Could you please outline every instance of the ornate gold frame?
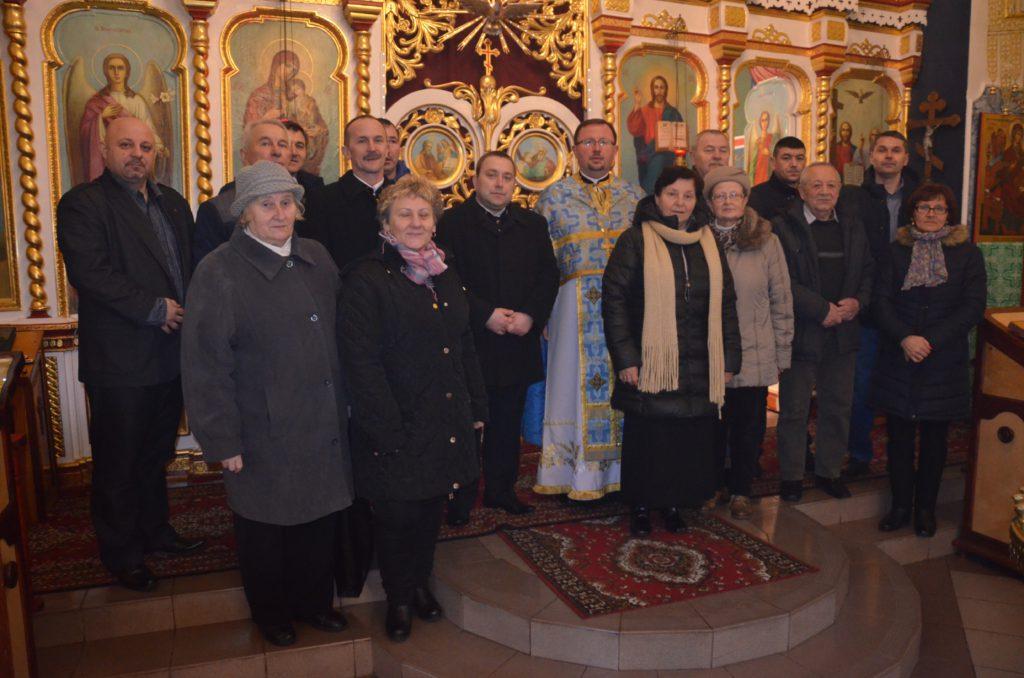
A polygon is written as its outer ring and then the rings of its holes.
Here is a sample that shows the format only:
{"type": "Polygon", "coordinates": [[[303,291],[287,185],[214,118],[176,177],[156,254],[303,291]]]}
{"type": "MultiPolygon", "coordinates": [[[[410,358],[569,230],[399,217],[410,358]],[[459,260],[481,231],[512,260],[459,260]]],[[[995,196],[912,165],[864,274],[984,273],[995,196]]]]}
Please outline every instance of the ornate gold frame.
{"type": "Polygon", "coordinates": [[[408,138],[403,147],[403,159],[410,170],[419,174],[414,168],[412,160],[412,152],[419,138],[428,134],[440,134],[448,138],[459,151],[458,166],[443,180],[426,178],[439,190],[444,190],[454,185],[464,176],[467,164],[468,150],[464,141],[449,127],[443,124],[427,124],[419,127],[408,134],[408,138]]]}
{"type": "Polygon", "coordinates": [[[221,33],[220,48],[223,62],[221,98],[223,161],[225,183],[233,178],[233,138],[231,132],[231,79],[240,72],[229,50],[229,45],[235,31],[243,25],[271,21],[286,21],[324,30],[336,45],[339,57],[331,76],[332,80],[338,83],[339,132],[337,141],[339,154],[339,172],[344,173],[345,162],[341,150],[343,145],[342,132],[348,119],[348,91],[349,79],[346,71],[349,59],[349,47],[340,29],[332,22],[324,18],[318,12],[289,10],[264,7],[258,7],[252,10],[240,13],[230,18],[221,33]]]}
{"type": "MultiPolygon", "coordinates": [[[[519,138],[532,131],[541,131],[556,140],[556,147],[560,149],[564,159],[556,173],[558,179],[574,171],[574,157],[570,152],[572,145],[572,135],[567,128],[558,118],[547,112],[539,110],[532,110],[518,114],[508,122],[499,134],[497,149],[512,155],[512,148],[519,138]]],[[[518,177],[512,200],[523,207],[533,207],[539,198],[540,190],[532,188],[519,182],[518,177]]]]}
{"type": "MultiPolygon", "coordinates": [[[[885,71],[873,69],[859,68],[854,68],[840,74],[831,82],[830,93],[835,90],[841,82],[852,79],[864,79],[876,82],[884,88],[888,97],[888,114],[885,121],[889,125],[889,129],[904,131],[899,127],[903,115],[902,110],[902,99],[899,86],[885,71]]],[[[836,112],[830,111],[830,131],[835,124],[836,112]]]]}
{"type": "MultiPolygon", "coordinates": [[[[53,214],[62,195],[59,129],[57,109],[56,72],[64,63],[59,59],[54,41],[54,32],[60,21],[67,16],[78,12],[100,9],[137,12],[155,17],[169,27],[176,38],[178,49],[173,70],[178,76],[178,92],[182,137],[179,141],[183,181],[183,196],[189,201],[191,188],[190,99],[189,72],[186,65],[188,43],[184,28],[172,15],[141,0],[73,0],[56,7],[45,17],[41,29],[43,53],[46,60],[44,64],[44,108],[46,116],[48,153],[51,188],[50,192],[53,214]]],[[[55,244],[56,287],[58,300],[58,315],[65,316],[68,312],[68,282],[62,255],[55,244]]],[[[52,221],[53,241],[56,244],[56,218],[52,221]]]]}
{"type": "Polygon", "coordinates": [[[531,129],[520,134],[515,138],[509,147],[508,151],[516,168],[516,181],[522,188],[534,192],[540,192],[563,177],[568,163],[567,152],[564,147],[561,140],[549,132],[539,129],[531,129]],[[532,137],[539,137],[551,144],[556,151],[556,168],[548,179],[540,182],[526,178],[519,173],[518,166],[515,162],[516,151],[523,142],[528,140],[532,137]]]}
{"type": "MultiPolygon", "coordinates": [[[[800,137],[809,149],[812,145],[812,124],[811,113],[813,106],[813,86],[810,78],[804,70],[787,60],[762,57],[755,57],[739,65],[733,74],[732,81],[732,87],[735,91],[736,83],[743,72],[754,66],[762,66],[782,69],[796,81],[800,93],[796,113],[799,117],[800,123],[800,137]]],[[[737,95],[737,100],[733,105],[733,113],[730,117],[731,123],[735,121],[735,112],[744,103],[739,101],[737,95]]]]}
{"type": "MultiPolygon", "coordinates": [[[[0,298],[0,311],[18,310],[22,308],[20,288],[19,261],[17,242],[18,224],[15,220],[13,183],[9,149],[9,139],[6,96],[0,96],[0,198],[3,202],[3,215],[5,226],[4,241],[7,247],[8,267],[8,275],[10,279],[11,298],[0,298]]],[[[6,93],[6,78],[0,70],[0,88],[6,93]]]]}
{"type": "MultiPolygon", "coordinates": [[[[421,127],[444,127],[460,140],[464,155],[460,172],[453,183],[441,190],[447,208],[463,201],[471,195],[473,189],[471,179],[475,165],[476,154],[469,122],[460,114],[444,105],[429,105],[416,108],[410,111],[397,123],[403,147],[410,152],[413,145],[411,142],[421,127]]],[[[415,171],[410,164],[410,170],[415,171]]]]}

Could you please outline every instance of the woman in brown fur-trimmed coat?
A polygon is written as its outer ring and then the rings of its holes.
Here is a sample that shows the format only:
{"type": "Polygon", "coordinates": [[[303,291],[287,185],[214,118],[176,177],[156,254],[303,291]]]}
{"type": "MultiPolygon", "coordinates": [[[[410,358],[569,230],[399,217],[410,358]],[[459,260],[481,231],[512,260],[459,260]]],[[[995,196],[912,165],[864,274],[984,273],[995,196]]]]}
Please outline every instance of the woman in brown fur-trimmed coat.
{"type": "Polygon", "coordinates": [[[935,505],[947,452],[949,422],[970,415],[969,332],[983,317],[987,294],[986,272],[981,252],[969,239],[969,228],[948,221],[959,213],[952,190],[942,185],[925,183],[907,199],[912,224],[900,228],[890,250],[889,261],[880,267],[872,307],[882,338],[871,390],[871,405],[887,414],[888,444],[887,451],[893,497],[892,508],[879,524],[880,531],[893,531],[909,523],[912,507],[916,534],[930,538],[936,532],[935,505]],[[916,474],[914,468],[915,436],[920,432],[920,455],[916,474]]]}
{"type": "Polygon", "coordinates": [[[794,324],[793,303],[789,273],[783,249],[769,222],[748,207],[749,181],[741,169],[722,167],[708,172],[704,191],[715,217],[711,227],[725,254],[733,277],[742,346],[742,369],[727,385],[717,451],[722,476],[727,443],[732,465],[728,477],[728,490],[732,497],[729,507],[734,518],[747,518],[751,515],[750,495],[755,466],[766,428],[767,387],[777,382],[780,373],[790,366],[794,324]]]}

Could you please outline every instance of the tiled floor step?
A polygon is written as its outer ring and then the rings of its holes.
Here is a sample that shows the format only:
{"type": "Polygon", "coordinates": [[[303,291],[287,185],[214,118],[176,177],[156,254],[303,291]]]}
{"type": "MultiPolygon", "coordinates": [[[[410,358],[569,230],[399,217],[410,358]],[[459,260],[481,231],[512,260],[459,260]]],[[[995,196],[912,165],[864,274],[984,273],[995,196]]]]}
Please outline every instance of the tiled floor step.
{"type": "Polygon", "coordinates": [[[349,614],[350,628],[339,634],[324,633],[301,624],[297,625],[298,642],[289,648],[277,648],[266,643],[254,625],[247,621],[231,621],[65,644],[37,649],[40,678],[104,678],[116,676],[132,676],[190,678],[345,678],[373,675],[373,662],[369,630],[363,621],[365,614],[349,614]]]}
{"type": "MultiPolygon", "coordinates": [[[[735,521],[740,528],[817,567],[820,571],[782,581],[650,608],[581,619],[497,535],[438,544],[435,570],[435,591],[445,608],[447,617],[456,627],[526,655],[609,669],[656,670],[711,668],[790,650],[832,625],[846,596],[850,564],[841,541],[829,530],[798,511],[769,502],[756,509],[751,521],[735,521]]],[[[721,517],[728,519],[726,510],[720,508],[721,517]]]]}
{"type": "Polygon", "coordinates": [[[383,605],[361,607],[373,637],[374,673],[381,678],[416,677],[461,678],[468,676],[514,678],[534,677],[597,678],[601,677],[646,678],[681,676],[696,678],[768,678],[772,677],[801,678],[816,676],[831,678],[907,678],[912,672],[918,656],[921,629],[920,598],[903,569],[871,544],[843,544],[850,568],[848,598],[833,626],[783,652],[715,668],[684,670],[646,670],[620,671],[531,656],[500,643],[469,633],[447,620],[432,624],[416,624],[409,642],[394,644],[381,637],[383,605]]]}
{"type": "Polygon", "coordinates": [[[961,500],[938,505],[936,512],[938,530],[933,538],[921,538],[914,534],[912,524],[897,531],[885,533],[878,530],[879,517],[875,517],[833,525],[830,529],[846,541],[867,544],[873,544],[901,565],[939,557],[953,553],[952,541],[957,537],[962,520],[963,504],[961,500]]]}

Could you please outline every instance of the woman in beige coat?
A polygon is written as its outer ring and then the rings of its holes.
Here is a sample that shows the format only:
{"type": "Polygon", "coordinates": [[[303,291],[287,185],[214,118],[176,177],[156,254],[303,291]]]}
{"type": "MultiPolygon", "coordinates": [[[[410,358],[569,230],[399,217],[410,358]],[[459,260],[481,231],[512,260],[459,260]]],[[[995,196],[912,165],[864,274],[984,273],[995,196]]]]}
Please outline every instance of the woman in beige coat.
{"type": "Polygon", "coordinates": [[[725,253],[734,281],[742,346],[742,369],[727,385],[723,419],[718,442],[719,463],[724,475],[726,448],[731,459],[727,490],[732,497],[730,507],[733,518],[748,518],[751,512],[750,495],[755,466],[766,428],[767,387],[777,382],[779,374],[789,367],[794,329],[793,304],[788,270],[783,250],[769,223],[748,207],[749,179],[743,171],[733,167],[718,167],[709,172],[705,179],[704,193],[715,217],[712,228],[725,253]]]}

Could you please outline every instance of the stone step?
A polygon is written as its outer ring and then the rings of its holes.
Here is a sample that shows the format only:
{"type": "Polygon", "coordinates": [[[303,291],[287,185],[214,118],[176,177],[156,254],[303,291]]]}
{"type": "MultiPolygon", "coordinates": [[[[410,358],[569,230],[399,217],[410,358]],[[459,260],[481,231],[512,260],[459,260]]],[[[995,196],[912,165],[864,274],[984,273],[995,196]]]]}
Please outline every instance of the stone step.
{"type": "Polygon", "coordinates": [[[345,632],[333,634],[321,632],[301,624],[297,625],[297,642],[290,647],[280,648],[268,644],[250,621],[230,621],[57,645],[37,649],[39,678],[103,678],[117,676],[173,676],[177,678],[277,678],[317,677],[346,678],[374,675],[370,631],[362,621],[367,615],[349,613],[350,626],[345,632]]]}
{"type": "MultiPolygon", "coordinates": [[[[791,507],[781,507],[770,501],[763,507],[757,506],[751,521],[734,521],[738,527],[815,567],[820,571],[782,581],[639,610],[582,619],[562,601],[498,535],[438,544],[434,574],[434,589],[445,608],[447,619],[456,627],[528,656],[615,670],[671,670],[715,667],[788,651],[832,625],[846,596],[849,572],[848,560],[841,541],[830,531],[791,507]]],[[[719,509],[719,516],[729,521],[725,507],[719,509]]]]}
{"type": "Polygon", "coordinates": [[[828,676],[832,678],[907,678],[913,671],[919,652],[921,623],[919,595],[902,568],[870,544],[844,543],[842,549],[850,565],[847,600],[831,627],[778,653],[715,668],[687,670],[616,670],[528,655],[501,643],[472,634],[447,619],[433,624],[416,623],[410,640],[396,645],[382,636],[383,605],[361,606],[360,611],[371,631],[375,675],[381,678],[417,677],[458,678],[469,676],[512,678],[549,676],[570,678],[688,676],[695,678],[726,678],[778,676],[828,676]]]}
{"type": "Polygon", "coordinates": [[[953,501],[937,505],[936,512],[938,530],[933,538],[922,538],[914,534],[912,524],[899,530],[886,533],[878,530],[879,517],[875,517],[832,525],[831,529],[845,541],[874,545],[898,563],[903,565],[944,556],[954,552],[952,542],[958,536],[962,519],[963,509],[963,501],[953,501]]]}
{"type": "MultiPolygon", "coordinates": [[[[154,592],[141,593],[114,586],[46,594],[35,597],[42,607],[33,615],[33,628],[36,646],[42,648],[84,641],[93,641],[146,633],[157,633],[190,627],[250,619],[250,614],[238,570],[162,579],[154,592]]],[[[343,607],[385,600],[378,570],[370,572],[362,597],[355,599],[342,599],[335,602],[343,607]]]]}
{"type": "MultiPolygon", "coordinates": [[[[804,491],[803,500],[794,504],[795,508],[814,519],[822,525],[833,525],[872,518],[881,518],[889,509],[891,498],[889,478],[885,477],[852,482],[848,486],[853,496],[842,500],[833,498],[818,489],[804,491]]],[[[965,484],[965,475],[962,466],[950,466],[945,469],[938,499],[939,505],[962,500],[964,496],[965,484]]],[[[777,501],[777,497],[763,497],[762,502],[777,501]]]]}

